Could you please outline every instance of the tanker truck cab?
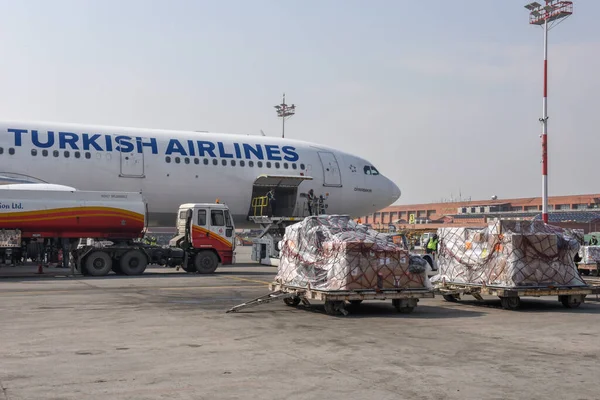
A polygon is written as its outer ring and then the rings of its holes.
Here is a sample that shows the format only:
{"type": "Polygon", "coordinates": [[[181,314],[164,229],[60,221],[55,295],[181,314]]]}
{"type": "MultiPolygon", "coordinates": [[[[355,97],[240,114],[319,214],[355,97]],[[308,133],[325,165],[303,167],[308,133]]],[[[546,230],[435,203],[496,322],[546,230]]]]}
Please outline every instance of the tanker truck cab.
{"type": "Polygon", "coordinates": [[[185,252],[182,268],[186,271],[207,274],[213,273],[217,268],[219,263],[225,265],[234,264],[235,236],[235,227],[227,205],[216,203],[189,203],[180,205],[178,212],[177,225],[177,236],[170,240],[170,246],[182,248],[185,252]]]}

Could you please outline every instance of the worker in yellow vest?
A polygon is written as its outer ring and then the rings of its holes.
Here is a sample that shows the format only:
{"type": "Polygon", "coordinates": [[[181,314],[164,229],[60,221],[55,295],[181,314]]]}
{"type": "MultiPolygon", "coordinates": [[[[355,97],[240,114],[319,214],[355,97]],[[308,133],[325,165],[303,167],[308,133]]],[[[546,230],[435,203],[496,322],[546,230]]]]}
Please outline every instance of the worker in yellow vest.
{"type": "Polygon", "coordinates": [[[426,245],[426,253],[430,254],[431,253],[437,253],[438,247],[438,238],[437,234],[434,234],[428,241],[426,245]]]}

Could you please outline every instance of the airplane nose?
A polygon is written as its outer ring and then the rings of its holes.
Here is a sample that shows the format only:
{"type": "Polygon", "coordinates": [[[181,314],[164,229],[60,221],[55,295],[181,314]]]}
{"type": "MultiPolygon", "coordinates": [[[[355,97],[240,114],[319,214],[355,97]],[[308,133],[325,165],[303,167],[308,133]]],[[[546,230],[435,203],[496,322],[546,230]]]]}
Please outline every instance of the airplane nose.
{"type": "Polygon", "coordinates": [[[401,196],[401,191],[399,187],[392,181],[390,179],[390,183],[392,187],[392,196],[393,202],[397,201],[401,196]]]}
{"type": "Polygon", "coordinates": [[[390,203],[393,203],[399,199],[401,195],[401,191],[399,187],[392,181],[390,179],[386,178],[388,182],[388,192],[390,195],[390,203]]]}

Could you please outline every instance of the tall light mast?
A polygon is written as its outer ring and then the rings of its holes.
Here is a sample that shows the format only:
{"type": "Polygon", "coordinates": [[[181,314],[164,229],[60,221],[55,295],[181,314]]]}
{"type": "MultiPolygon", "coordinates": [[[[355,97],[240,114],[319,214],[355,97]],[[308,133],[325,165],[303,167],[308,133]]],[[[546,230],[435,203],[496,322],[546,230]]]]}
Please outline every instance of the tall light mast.
{"type": "Polygon", "coordinates": [[[548,31],[573,13],[573,1],[545,0],[545,6],[534,1],[524,7],[530,11],[529,18],[529,24],[543,26],[544,42],[543,87],[543,104],[542,117],[540,121],[542,125],[541,141],[542,145],[542,218],[545,223],[548,223],[548,152],[547,129],[548,116],[547,111],[547,77],[548,55],[548,31]]]}
{"type": "Polygon", "coordinates": [[[295,114],[295,105],[288,106],[285,101],[285,92],[283,95],[282,103],[273,107],[277,108],[276,109],[278,117],[282,118],[282,138],[286,137],[285,136],[285,120],[288,119],[295,114]]]}

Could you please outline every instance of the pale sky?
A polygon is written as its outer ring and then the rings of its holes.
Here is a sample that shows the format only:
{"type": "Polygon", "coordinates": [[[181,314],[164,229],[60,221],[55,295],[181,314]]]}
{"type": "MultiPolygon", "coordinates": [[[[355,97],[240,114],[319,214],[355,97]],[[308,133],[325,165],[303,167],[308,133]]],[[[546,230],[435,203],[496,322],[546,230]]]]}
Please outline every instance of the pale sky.
{"type": "MultiPolygon", "coordinates": [[[[477,199],[539,196],[541,192],[540,124],[542,93],[542,28],[528,24],[527,1],[505,0],[361,0],[314,0],[292,1],[260,0],[219,1],[79,0],[0,0],[0,91],[0,118],[223,132],[277,136],[282,132],[274,108],[285,90],[288,102],[297,104],[297,114],[286,123],[286,137],[326,144],[364,157],[399,185],[403,194],[398,204],[435,201],[459,194],[477,199]]],[[[597,163],[600,156],[600,105],[595,93],[600,87],[600,35],[596,23],[600,0],[575,0],[574,15],[549,32],[549,195],[600,193],[597,163]]]]}

